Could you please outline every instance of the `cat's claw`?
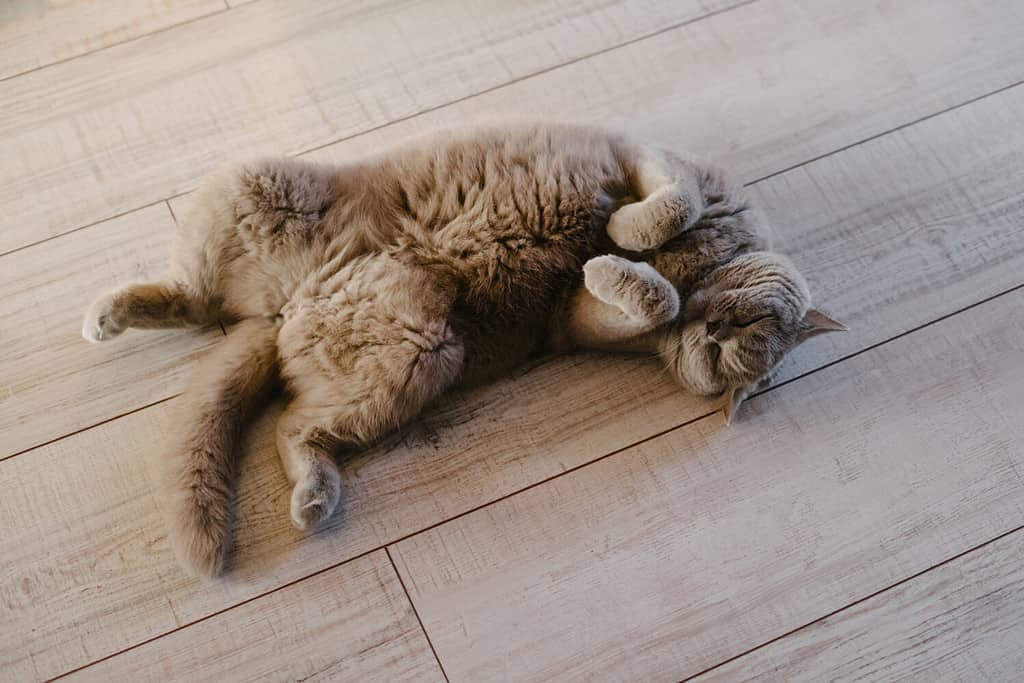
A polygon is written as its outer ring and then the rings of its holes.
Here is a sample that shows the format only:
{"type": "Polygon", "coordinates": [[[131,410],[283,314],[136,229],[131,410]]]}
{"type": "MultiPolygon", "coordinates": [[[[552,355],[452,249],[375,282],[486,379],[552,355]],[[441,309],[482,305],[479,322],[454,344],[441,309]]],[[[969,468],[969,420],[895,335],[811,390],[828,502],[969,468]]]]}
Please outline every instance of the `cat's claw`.
{"type": "Polygon", "coordinates": [[[124,328],[116,323],[113,316],[113,295],[104,295],[99,298],[91,305],[84,318],[82,329],[82,337],[90,342],[96,343],[110,340],[123,332],[124,328]]]}
{"type": "Polygon", "coordinates": [[[313,466],[305,478],[295,484],[291,500],[291,516],[293,524],[298,530],[307,531],[315,528],[332,515],[340,499],[340,475],[335,465],[322,460],[313,466]]]}

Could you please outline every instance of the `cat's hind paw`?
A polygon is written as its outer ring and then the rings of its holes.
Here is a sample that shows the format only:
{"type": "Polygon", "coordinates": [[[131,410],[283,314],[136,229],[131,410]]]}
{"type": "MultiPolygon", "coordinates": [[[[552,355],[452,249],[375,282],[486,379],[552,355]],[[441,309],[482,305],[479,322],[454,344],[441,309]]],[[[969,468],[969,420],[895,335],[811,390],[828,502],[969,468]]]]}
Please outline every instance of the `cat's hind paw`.
{"type": "Polygon", "coordinates": [[[334,463],[320,458],[311,468],[304,478],[295,484],[291,500],[291,517],[295,528],[304,531],[314,529],[332,515],[340,499],[340,475],[334,463]]]}
{"type": "Polygon", "coordinates": [[[116,319],[114,310],[115,306],[115,294],[107,294],[99,297],[89,308],[83,320],[82,331],[83,338],[90,342],[96,343],[110,340],[123,332],[124,328],[116,319]]]}

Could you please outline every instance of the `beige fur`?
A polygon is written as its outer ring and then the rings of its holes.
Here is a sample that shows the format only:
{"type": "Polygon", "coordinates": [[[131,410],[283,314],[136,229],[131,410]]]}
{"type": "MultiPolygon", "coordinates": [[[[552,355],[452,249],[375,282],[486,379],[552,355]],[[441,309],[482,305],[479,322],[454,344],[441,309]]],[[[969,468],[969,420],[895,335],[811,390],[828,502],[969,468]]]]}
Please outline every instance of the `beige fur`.
{"type": "Polygon", "coordinates": [[[452,385],[488,379],[547,349],[577,346],[657,351],[684,385],[702,393],[726,391],[737,397],[770,372],[808,329],[809,298],[805,284],[788,261],[763,250],[767,244],[739,189],[712,170],[602,131],[560,126],[535,126],[443,135],[377,157],[339,167],[324,167],[292,160],[262,161],[226,169],[205,181],[181,227],[169,277],[163,282],[132,285],[99,298],[87,314],[82,333],[92,341],[108,340],[127,328],[204,324],[222,317],[242,321],[225,344],[203,363],[181,400],[180,428],[164,459],[172,538],[185,565],[205,575],[222,571],[229,556],[236,439],[242,424],[279,371],[292,400],[277,425],[277,447],[293,489],[290,514],[297,528],[311,529],[331,515],[338,502],[340,476],[332,455],[340,449],[359,449],[410,420],[452,385]],[[732,331],[731,341],[715,340],[708,324],[732,331]],[[713,363],[709,344],[721,347],[713,363]]]}

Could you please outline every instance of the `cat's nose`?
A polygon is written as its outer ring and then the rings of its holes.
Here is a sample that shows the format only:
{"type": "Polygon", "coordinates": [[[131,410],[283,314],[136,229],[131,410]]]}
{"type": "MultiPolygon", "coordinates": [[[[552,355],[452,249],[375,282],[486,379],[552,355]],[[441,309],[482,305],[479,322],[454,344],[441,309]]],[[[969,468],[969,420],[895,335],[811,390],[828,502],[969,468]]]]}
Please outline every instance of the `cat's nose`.
{"type": "Polygon", "coordinates": [[[721,321],[708,321],[706,327],[707,336],[715,342],[720,343],[730,337],[733,329],[730,325],[725,324],[721,321]]]}

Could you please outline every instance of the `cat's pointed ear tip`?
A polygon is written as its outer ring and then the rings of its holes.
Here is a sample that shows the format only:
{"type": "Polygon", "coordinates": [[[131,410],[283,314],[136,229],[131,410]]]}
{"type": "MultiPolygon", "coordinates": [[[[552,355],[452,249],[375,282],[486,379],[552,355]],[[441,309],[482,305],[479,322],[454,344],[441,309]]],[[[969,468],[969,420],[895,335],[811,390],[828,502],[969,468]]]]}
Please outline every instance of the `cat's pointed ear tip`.
{"type": "Polygon", "coordinates": [[[801,323],[801,328],[798,334],[796,343],[798,344],[812,337],[825,333],[841,331],[849,331],[849,327],[825,314],[811,307],[806,313],[801,323]]]}
{"type": "Polygon", "coordinates": [[[819,332],[836,331],[849,331],[849,327],[843,323],[822,312],[814,308],[809,308],[804,317],[804,324],[809,328],[819,332]]]}
{"type": "Polygon", "coordinates": [[[731,425],[736,415],[738,408],[751,391],[748,387],[741,386],[728,389],[725,393],[723,402],[721,408],[726,426],[731,425]]]}

